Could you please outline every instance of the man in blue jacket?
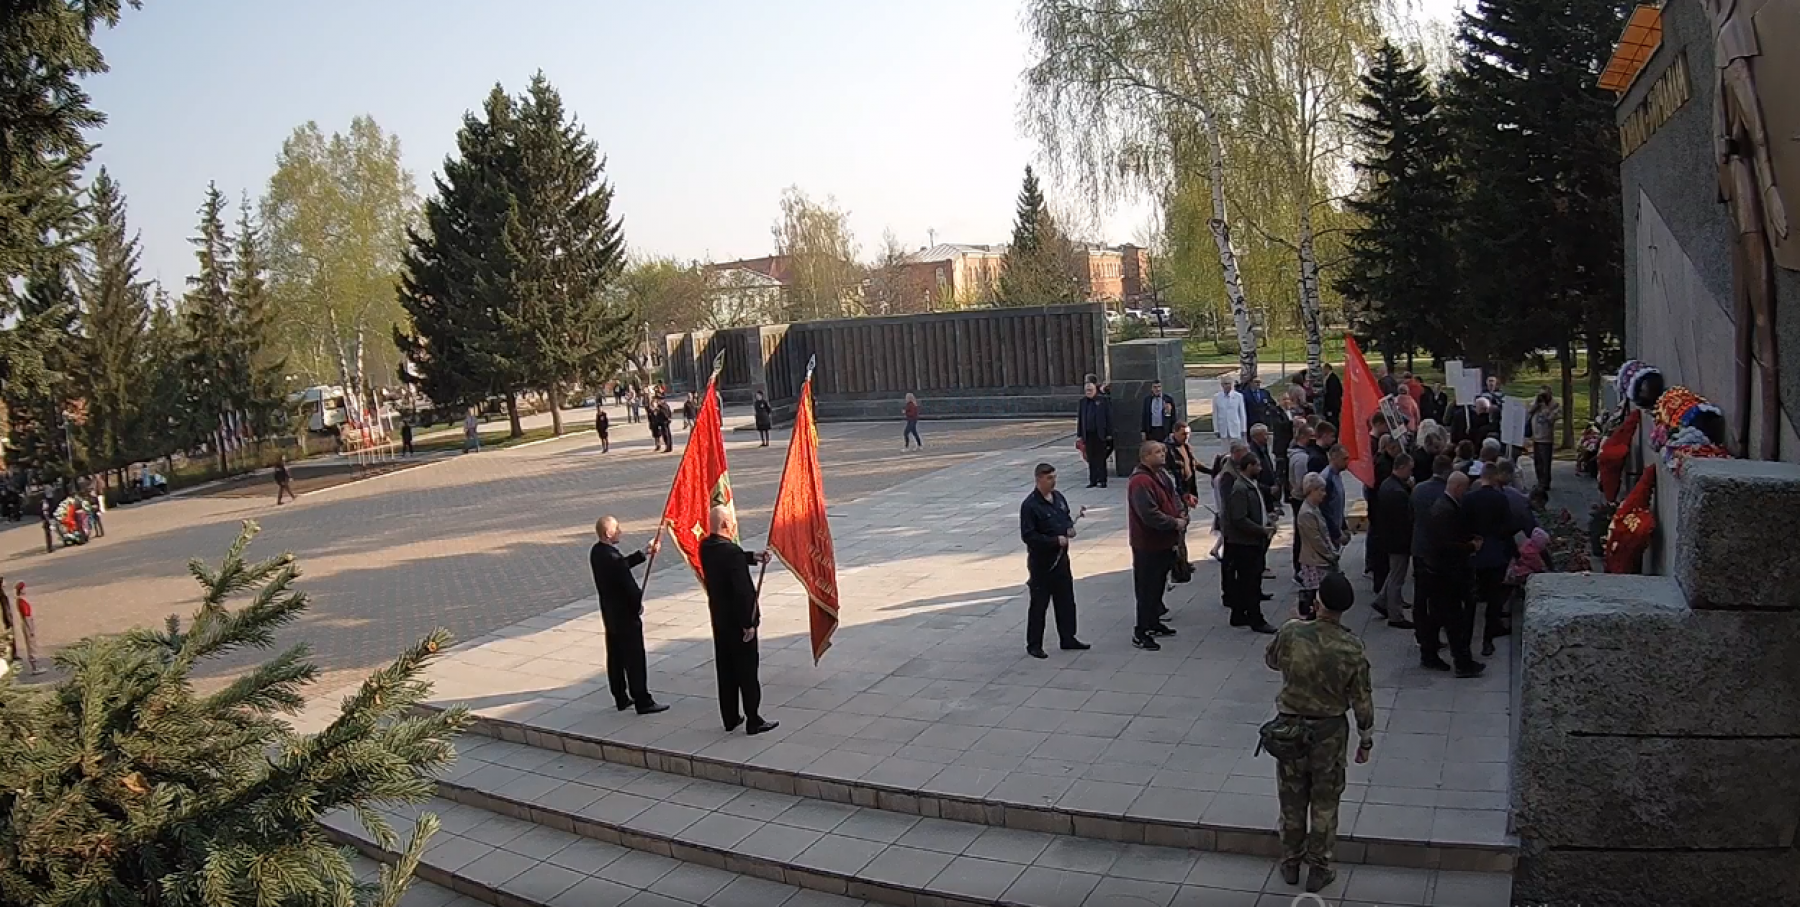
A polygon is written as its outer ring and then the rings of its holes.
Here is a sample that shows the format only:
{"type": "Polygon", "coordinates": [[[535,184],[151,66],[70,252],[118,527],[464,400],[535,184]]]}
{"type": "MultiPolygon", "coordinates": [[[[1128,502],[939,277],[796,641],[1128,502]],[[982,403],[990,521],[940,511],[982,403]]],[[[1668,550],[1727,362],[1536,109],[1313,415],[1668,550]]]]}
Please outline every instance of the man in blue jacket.
{"type": "Polygon", "coordinates": [[[1047,608],[1053,600],[1060,647],[1064,650],[1084,650],[1091,648],[1076,637],[1076,605],[1069,553],[1070,540],[1076,535],[1075,523],[1086,510],[1072,513],[1064,495],[1056,490],[1056,469],[1050,463],[1039,463],[1035,469],[1035,490],[1022,501],[1020,516],[1021,536],[1027,550],[1028,586],[1030,593],[1027,629],[1027,653],[1036,659],[1048,658],[1043,646],[1047,608]]]}
{"type": "Polygon", "coordinates": [[[1107,487],[1107,462],[1113,446],[1114,433],[1112,424],[1109,398],[1101,394],[1096,382],[1088,382],[1084,388],[1084,396],[1078,407],[1077,436],[1081,441],[1088,468],[1088,488],[1107,487]]]}

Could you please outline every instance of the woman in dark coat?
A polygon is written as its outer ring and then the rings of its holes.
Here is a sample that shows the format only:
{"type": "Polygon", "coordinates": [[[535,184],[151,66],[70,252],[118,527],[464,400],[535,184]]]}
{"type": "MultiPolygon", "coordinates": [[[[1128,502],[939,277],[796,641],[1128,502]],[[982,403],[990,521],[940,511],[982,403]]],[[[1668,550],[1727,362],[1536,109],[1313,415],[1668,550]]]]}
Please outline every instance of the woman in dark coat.
{"type": "Polygon", "coordinates": [[[755,426],[761,440],[760,446],[769,447],[770,435],[772,427],[772,408],[762,391],[756,391],[753,405],[755,426]]]}

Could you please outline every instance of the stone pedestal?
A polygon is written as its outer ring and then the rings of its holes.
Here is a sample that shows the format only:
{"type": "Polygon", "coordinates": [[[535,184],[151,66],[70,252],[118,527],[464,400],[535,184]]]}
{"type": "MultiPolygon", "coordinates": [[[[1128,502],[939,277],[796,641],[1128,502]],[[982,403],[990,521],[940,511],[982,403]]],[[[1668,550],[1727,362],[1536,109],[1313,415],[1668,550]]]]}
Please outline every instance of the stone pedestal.
{"type": "Polygon", "coordinates": [[[1177,339],[1144,339],[1113,344],[1108,347],[1108,374],[1111,386],[1112,420],[1115,436],[1115,474],[1127,477],[1137,466],[1139,446],[1144,439],[1142,417],[1144,402],[1154,381],[1161,380],[1165,393],[1175,399],[1177,420],[1191,420],[1187,399],[1182,340],[1177,339]]]}
{"type": "Polygon", "coordinates": [[[1740,461],[1691,463],[1683,477],[1657,488],[1678,503],[1679,546],[1672,576],[1544,575],[1529,581],[1521,631],[1522,665],[1514,765],[1514,819],[1521,846],[1515,889],[1516,903],[1604,905],[1800,905],[1800,855],[1793,849],[1800,815],[1800,560],[1785,524],[1800,505],[1800,466],[1740,461]]]}

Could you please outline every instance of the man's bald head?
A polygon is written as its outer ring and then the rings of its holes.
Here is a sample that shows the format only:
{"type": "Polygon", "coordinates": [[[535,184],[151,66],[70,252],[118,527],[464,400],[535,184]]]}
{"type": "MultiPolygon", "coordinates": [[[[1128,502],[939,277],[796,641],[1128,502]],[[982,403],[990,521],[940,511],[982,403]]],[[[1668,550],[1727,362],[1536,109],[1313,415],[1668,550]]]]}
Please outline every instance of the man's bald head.
{"type": "Polygon", "coordinates": [[[616,542],[620,535],[620,524],[616,517],[609,515],[604,515],[597,520],[596,527],[596,532],[599,539],[609,543],[616,542]]]}
{"type": "Polygon", "coordinates": [[[713,534],[727,536],[734,536],[736,524],[734,510],[726,505],[716,505],[709,510],[709,529],[713,534]]]}
{"type": "Polygon", "coordinates": [[[1470,486],[1471,480],[1468,473],[1457,471],[1451,473],[1446,482],[1446,494],[1453,499],[1460,501],[1464,496],[1470,486]]]}

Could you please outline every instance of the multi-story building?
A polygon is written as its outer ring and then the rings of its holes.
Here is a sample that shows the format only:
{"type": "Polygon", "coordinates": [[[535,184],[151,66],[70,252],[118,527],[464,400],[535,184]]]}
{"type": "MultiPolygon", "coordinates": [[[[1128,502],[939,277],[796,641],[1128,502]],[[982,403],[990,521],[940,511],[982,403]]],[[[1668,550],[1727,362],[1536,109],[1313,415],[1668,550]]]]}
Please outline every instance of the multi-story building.
{"type": "Polygon", "coordinates": [[[1130,244],[1115,247],[1091,245],[1081,247],[1086,254],[1086,265],[1083,277],[1083,290],[1088,301],[1107,303],[1133,303],[1151,294],[1153,289],[1149,279],[1149,257],[1147,249],[1130,244]]]}
{"type": "Polygon", "coordinates": [[[946,243],[924,248],[908,257],[902,266],[900,280],[907,293],[925,301],[927,310],[958,308],[991,303],[997,294],[1005,256],[1004,246],[957,244],[946,243]]]}

